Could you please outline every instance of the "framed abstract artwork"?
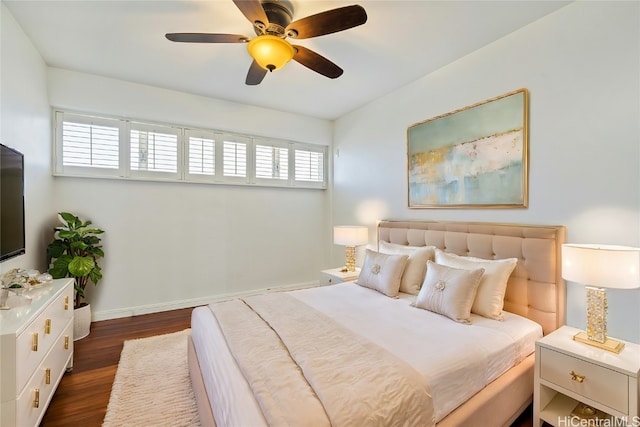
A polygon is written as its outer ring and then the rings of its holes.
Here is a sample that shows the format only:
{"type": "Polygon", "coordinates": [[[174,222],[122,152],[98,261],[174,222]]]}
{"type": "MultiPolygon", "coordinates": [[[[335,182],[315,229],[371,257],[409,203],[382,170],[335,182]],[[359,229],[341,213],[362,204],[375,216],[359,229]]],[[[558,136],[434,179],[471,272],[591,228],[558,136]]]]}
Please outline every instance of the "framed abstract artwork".
{"type": "Polygon", "coordinates": [[[520,89],[497,97],[411,125],[407,131],[407,150],[408,202],[409,208],[526,208],[528,204],[528,90],[520,89]]]}

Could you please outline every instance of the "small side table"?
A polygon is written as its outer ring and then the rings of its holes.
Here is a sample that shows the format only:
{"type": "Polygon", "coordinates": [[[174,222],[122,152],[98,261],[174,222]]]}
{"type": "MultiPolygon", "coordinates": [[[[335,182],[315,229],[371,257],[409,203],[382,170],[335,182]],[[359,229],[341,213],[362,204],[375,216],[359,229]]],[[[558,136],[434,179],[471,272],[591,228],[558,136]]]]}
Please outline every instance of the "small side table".
{"type": "Polygon", "coordinates": [[[534,427],[540,427],[543,421],[554,426],[638,425],[640,419],[639,414],[640,345],[627,342],[621,352],[617,354],[575,341],[571,338],[580,330],[564,326],[537,341],[536,346],[534,400],[534,427]],[[600,419],[596,421],[588,418],[596,411],[600,419]]]}
{"type": "Polygon", "coordinates": [[[356,268],[356,272],[342,272],[343,266],[338,268],[321,270],[319,283],[322,286],[330,285],[355,280],[358,278],[360,272],[360,268],[356,268]]]}

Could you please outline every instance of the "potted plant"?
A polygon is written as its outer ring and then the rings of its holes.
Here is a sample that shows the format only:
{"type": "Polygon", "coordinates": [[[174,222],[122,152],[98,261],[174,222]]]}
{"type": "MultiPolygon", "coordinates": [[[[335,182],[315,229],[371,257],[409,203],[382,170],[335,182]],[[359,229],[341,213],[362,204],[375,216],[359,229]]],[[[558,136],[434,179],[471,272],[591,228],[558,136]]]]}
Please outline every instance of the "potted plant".
{"type": "Polygon", "coordinates": [[[47,262],[50,267],[49,272],[53,278],[71,277],[75,279],[74,316],[74,339],[81,339],[89,334],[91,318],[90,304],[85,301],[85,288],[91,282],[96,286],[102,277],[102,271],[97,261],[104,256],[99,235],[105,232],[100,229],[91,227],[92,221],[83,221],[73,214],[65,212],[59,212],[58,217],[62,225],[54,228],[54,240],[47,246],[47,262]]]}

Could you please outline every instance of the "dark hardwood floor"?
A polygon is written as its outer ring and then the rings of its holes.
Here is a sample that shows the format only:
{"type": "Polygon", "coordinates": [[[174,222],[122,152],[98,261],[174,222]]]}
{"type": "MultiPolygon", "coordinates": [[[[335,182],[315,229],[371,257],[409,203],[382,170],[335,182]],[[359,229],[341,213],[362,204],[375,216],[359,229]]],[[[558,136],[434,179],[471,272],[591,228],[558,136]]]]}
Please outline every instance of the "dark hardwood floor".
{"type": "MultiPolygon", "coordinates": [[[[66,427],[70,426],[85,427],[101,426],[106,412],[112,386],[124,341],[127,340],[180,331],[190,326],[190,317],[192,308],[92,323],[91,335],[74,343],[74,371],[64,376],[41,423],[42,427],[66,427]]],[[[532,414],[530,406],[511,427],[532,427],[532,414]]]]}

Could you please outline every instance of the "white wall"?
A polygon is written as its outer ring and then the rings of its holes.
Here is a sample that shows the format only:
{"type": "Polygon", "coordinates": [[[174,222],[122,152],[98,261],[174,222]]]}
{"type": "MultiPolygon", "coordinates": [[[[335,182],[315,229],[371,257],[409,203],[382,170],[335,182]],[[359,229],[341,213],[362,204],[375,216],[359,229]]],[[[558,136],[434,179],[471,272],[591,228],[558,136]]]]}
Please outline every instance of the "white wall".
{"type": "MultiPolygon", "coordinates": [[[[71,211],[91,220],[106,231],[103,238],[105,257],[102,262],[104,277],[101,283],[89,293],[95,320],[205,303],[216,296],[285,285],[300,285],[315,282],[327,256],[326,191],[312,190],[177,183],[169,183],[57,177],[54,181],[51,214],[60,211],[71,211]]],[[[257,135],[317,144],[331,145],[332,124],[327,121],[217,100],[50,67],[48,75],[49,98],[52,106],[74,110],[257,135]]]]}
{"type": "Polygon", "coordinates": [[[25,170],[25,202],[26,254],[0,263],[0,274],[14,268],[34,268],[46,271],[46,248],[49,233],[53,224],[49,222],[52,190],[51,171],[51,151],[49,142],[51,138],[50,115],[46,87],[46,65],[4,4],[0,4],[1,23],[0,28],[0,65],[0,142],[17,150],[24,154],[25,170]]]}
{"type": "Polygon", "coordinates": [[[175,92],[53,68],[49,69],[6,7],[2,3],[2,142],[25,153],[26,170],[27,254],[0,264],[0,271],[18,267],[46,270],[46,247],[56,223],[56,212],[70,210],[106,230],[103,241],[106,257],[102,262],[104,277],[98,287],[88,289],[95,320],[199,304],[221,295],[279,286],[308,284],[317,280],[319,270],[326,266],[329,243],[327,216],[329,191],[174,183],[141,182],[52,177],[51,163],[51,106],[132,118],[250,134],[323,145],[331,144],[332,124],[327,121],[175,92]]]}
{"type": "MultiPolygon", "coordinates": [[[[366,224],[374,230],[375,219],[442,219],[567,225],[569,242],[613,244],[640,246],[640,128],[640,4],[636,2],[576,2],[442,69],[337,120],[334,133],[334,183],[332,203],[332,224],[366,224]],[[440,210],[415,210],[407,208],[406,158],[406,129],[412,124],[522,87],[530,90],[530,196],[528,209],[440,210]]],[[[640,290],[610,292],[609,335],[640,343],[640,290]]],[[[585,324],[585,304],[584,287],[569,283],[567,324],[583,328],[585,324]]],[[[336,247],[331,256],[336,265],[342,261],[342,250],[336,247]]],[[[428,42],[446,43],[446,39],[428,42]]]]}

